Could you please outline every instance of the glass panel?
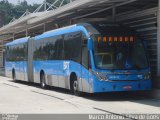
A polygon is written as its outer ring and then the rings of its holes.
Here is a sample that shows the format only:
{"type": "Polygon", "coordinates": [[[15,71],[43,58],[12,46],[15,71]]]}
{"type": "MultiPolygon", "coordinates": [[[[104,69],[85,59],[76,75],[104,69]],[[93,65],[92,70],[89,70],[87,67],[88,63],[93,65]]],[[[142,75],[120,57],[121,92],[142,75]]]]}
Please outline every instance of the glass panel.
{"type": "Polygon", "coordinates": [[[27,56],[27,43],[23,43],[25,44],[21,44],[9,46],[6,47],[6,52],[7,56],[6,54],[6,60],[9,61],[22,61],[26,60],[27,56]]]}
{"type": "Polygon", "coordinates": [[[81,40],[82,42],[81,37],[81,33],[79,32],[73,32],[75,33],[66,34],[64,37],[64,58],[67,60],[73,60],[80,63],[81,61],[81,40]]]}
{"type": "MultiPolygon", "coordinates": [[[[134,41],[128,41],[128,38],[127,38],[122,41],[117,41],[117,38],[115,39],[116,41],[115,43],[114,39],[111,42],[111,38],[107,42],[105,37],[101,35],[93,35],[92,38],[94,42],[94,49],[93,51],[95,64],[97,68],[102,69],[144,69],[148,67],[148,63],[143,44],[142,43],[140,39],[135,38],[134,41]],[[105,38],[105,40],[101,40],[100,38],[105,38]]],[[[118,37],[122,39],[126,37],[118,37]]],[[[111,37],[113,38],[116,36],[111,37]]]]}
{"type": "Polygon", "coordinates": [[[84,47],[82,47],[82,65],[86,67],[87,69],[88,67],[88,50],[86,46],[84,47]]]}

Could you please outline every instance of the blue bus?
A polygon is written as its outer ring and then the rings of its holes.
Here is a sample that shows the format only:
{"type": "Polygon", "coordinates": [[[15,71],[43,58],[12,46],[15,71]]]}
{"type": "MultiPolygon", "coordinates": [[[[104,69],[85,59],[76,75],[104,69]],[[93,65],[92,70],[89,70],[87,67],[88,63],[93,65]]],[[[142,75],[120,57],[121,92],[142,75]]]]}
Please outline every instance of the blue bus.
{"type": "Polygon", "coordinates": [[[126,27],[120,25],[114,24],[96,24],[92,25],[87,23],[83,23],[53,30],[34,37],[28,37],[22,38],[6,44],[6,57],[5,68],[6,76],[11,77],[15,80],[22,80],[30,82],[37,83],[41,84],[42,89],[46,87],[46,85],[69,89],[75,94],[78,95],[82,92],[91,93],[112,92],[119,91],[142,91],[151,89],[151,80],[149,63],[147,57],[144,45],[142,40],[131,30],[126,27]]]}

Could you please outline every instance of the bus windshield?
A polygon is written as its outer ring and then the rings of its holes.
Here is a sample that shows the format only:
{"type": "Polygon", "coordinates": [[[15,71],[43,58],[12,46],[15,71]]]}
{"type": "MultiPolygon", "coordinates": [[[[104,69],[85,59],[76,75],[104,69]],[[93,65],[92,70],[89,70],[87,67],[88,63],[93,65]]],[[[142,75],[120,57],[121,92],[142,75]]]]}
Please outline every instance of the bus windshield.
{"type": "Polygon", "coordinates": [[[142,41],[137,38],[133,36],[127,36],[129,37],[123,36],[116,37],[114,36],[110,37],[102,35],[98,35],[92,35],[93,43],[93,52],[95,65],[97,69],[114,69],[118,70],[125,69],[130,69],[134,70],[141,69],[145,69],[148,67],[148,63],[147,58],[145,52],[144,45],[143,47],[142,41]]]}

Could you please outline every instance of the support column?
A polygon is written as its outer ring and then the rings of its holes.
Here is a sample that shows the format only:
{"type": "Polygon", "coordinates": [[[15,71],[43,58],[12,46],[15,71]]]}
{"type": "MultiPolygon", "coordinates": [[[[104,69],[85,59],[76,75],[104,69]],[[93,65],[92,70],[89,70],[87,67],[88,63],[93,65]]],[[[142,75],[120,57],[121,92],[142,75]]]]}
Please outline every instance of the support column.
{"type": "Polygon", "coordinates": [[[157,27],[158,25],[157,30],[157,73],[160,78],[160,0],[158,0],[158,9],[157,16],[158,20],[157,21],[157,27]]]}
{"type": "Polygon", "coordinates": [[[73,20],[71,19],[70,18],[69,24],[72,25],[73,24],[73,20]]]}
{"type": "Polygon", "coordinates": [[[46,32],[46,23],[44,23],[44,32],[46,32]]]}
{"type": "Polygon", "coordinates": [[[15,33],[13,33],[13,42],[15,39],[15,33]]]}
{"type": "Polygon", "coordinates": [[[4,44],[4,40],[2,40],[2,67],[4,67],[5,63],[5,57],[4,54],[5,56],[4,44]]]}
{"type": "Polygon", "coordinates": [[[28,37],[28,29],[26,29],[26,37],[28,37]]]}
{"type": "Polygon", "coordinates": [[[48,10],[47,9],[47,4],[46,0],[44,0],[44,11],[48,10]]]}

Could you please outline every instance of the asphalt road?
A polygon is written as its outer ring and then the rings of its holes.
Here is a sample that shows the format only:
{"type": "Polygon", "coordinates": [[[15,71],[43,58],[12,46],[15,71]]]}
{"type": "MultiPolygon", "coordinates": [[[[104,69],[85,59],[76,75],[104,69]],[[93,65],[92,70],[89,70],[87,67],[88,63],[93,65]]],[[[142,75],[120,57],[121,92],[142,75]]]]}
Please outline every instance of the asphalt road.
{"type": "Polygon", "coordinates": [[[145,93],[130,92],[116,93],[94,94],[96,95],[90,94],[84,94],[83,97],[78,97],[71,94],[69,90],[61,89],[52,87],[48,87],[48,89],[46,90],[41,89],[39,85],[25,82],[13,82],[10,78],[0,77],[0,113],[4,113],[4,114],[8,113],[17,114],[55,114],[59,113],[64,114],[69,114],[67,113],[74,114],[100,113],[111,114],[126,114],[130,113],[134,114],[138,113],[139,114],[147,113],[152,114],[160,114],[160,99],[155,99],[151,97],[145,93]]]}

